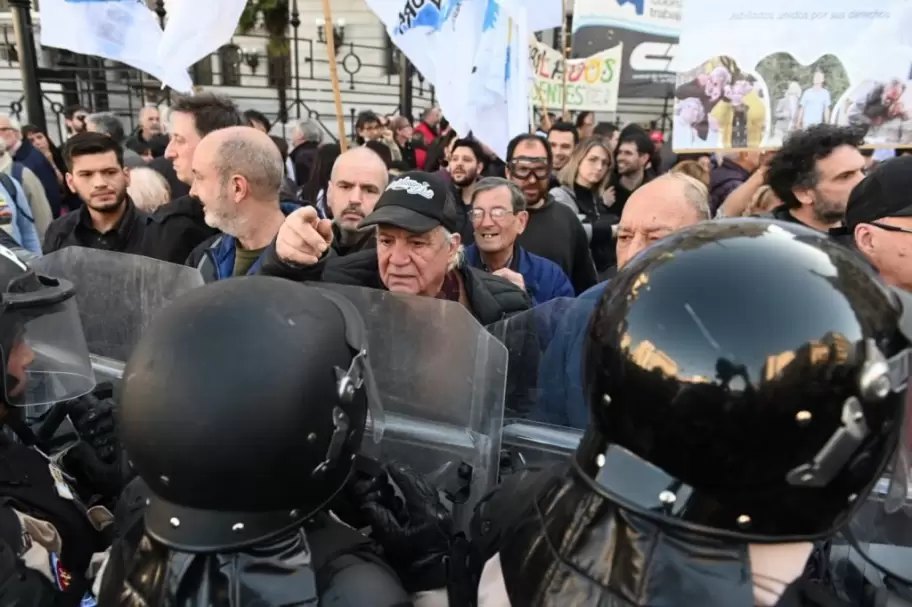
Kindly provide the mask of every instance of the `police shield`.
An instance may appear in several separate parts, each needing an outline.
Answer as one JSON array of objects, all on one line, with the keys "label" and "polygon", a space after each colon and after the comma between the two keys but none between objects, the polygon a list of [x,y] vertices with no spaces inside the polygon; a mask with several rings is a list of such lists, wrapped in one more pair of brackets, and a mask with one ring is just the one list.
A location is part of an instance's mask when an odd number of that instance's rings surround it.
[{"label": "police shield", "polygon": [[367,432],[362,453],[383,462],[396,461],[409,465],[437,486],[454,505],[454,514],[459,524],[466,524],[476,502],[494,486],[497,477],[507,368],[507,350],[461,304],[432,298],[398,295],[386,291],[321,283],[320,288],[342,295],[360,312],[366,327],[370,363],[383,407],[382,420],[372,410],[372,423],[382,423],[382,440],[376,443]]},{"label": "police shield", "polygon": [[142,256],[78,247],[67,247],[36,260],[31,265],[37,272],[70,281],[76,286],[76,299],[89,351],[96,360],[96,372],[105,375],[104,367],[109,363],[98,359],[112,359],[114,366],[125,361],[144,329],[155,313],[183,293],[204,284],[201,274],[195,269]]},{"label": "police shield", "polygon": [[510,360],[505,401],[506,412],[503,430],[503,445],[509,456],[504,472],[531,464],[559,459],[574,450],[582,434],[573,426],[587,417],[582,395],[580,360],[584,334],[594,302],[567,298],[558,298],[487,327],[490,333],[506,346]]}]

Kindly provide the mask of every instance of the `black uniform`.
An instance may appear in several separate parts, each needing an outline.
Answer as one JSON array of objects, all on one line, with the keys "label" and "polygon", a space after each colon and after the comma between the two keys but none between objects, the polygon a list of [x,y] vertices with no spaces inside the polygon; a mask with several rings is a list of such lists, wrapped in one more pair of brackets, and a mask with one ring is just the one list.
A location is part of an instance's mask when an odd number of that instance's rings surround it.
[{"label": "black uniform", "polygon": [[[767,220],[736,220],[701,224],[674,234],[622,269],[594,312],[584,353],[584,383],[592,419],[574,456],[548,470],[520,475],[480,507],[473,537],[482,564],[499,552],[505,587],[514,606],[587,605],[739,607],[754,605],[755,580],[747,545],[824,541],[850,521],[896,453],[905,412],[910,334],[908,296],[888,289],[856,255],[813,230]],[[778,605],[843,605],[834,593],[810,582],[796,571]]]},{"label": "black uniform", "polygon": [[117,522],[124,531],[123,541],[116,542],[103,577],[99,598],[102,605],[246,607],[250,605],[370,605],[381,607],[410,604],[408,595],[369,539],[327,515],[327,504],[350,481],[363,434],[369,405],[379,403],[368,360],[363,322],[350,302],[333,293],[275,278],[245,277],[215,283],[192,291],[163,311],[150,325],[133,352],[125,369],[119,422],[126,451],[140,479],[125,494]]},{"label": "black uniform", "polygon": [[[34,274],[6,248],[0,248],[0,355],[5,372],[0,375],[0,407],[5,425],[17,433],[20,443],[0,434],[0,605],[25,605],[39,607],[64,607],[95,604],[90,592],[93,555],[104,551],[108,545],[103,530],[112,517],[104,507],[97,505],[99,492],[105,498],[113,497],[109,489],[72,482],[77,479],[104,478],[110,468],[101,461],[113,462],[117,459],[110,408],[95,400],[69,401],[92,392],[94,381],[71,284]],[[60,457],[49,458],[38,448],[44,445],[26,422],[27,412],[38,407],[48,407],[65,414],[70,412],[74,427],[90,441],[78,444]]]}]

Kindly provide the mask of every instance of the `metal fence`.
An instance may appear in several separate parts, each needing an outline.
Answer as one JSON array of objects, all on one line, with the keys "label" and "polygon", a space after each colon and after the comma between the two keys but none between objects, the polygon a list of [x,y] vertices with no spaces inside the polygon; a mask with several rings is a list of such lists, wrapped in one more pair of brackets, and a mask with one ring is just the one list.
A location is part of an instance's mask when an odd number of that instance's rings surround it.
[{"label": "metal fence", "polygon": [[[325,43],[321,40],[299,36],[300,19],[294,11],[289,22],[287,52],[280,56],[267,56],[268,38],[258,33],[234,37],[237,42],[223,47],[191,67],[191,77],[199,88],[232,97],[242,110],[253,109],[264,113],[273,123],[275,132],[283,132],[288,121],[308,117],[319,123],[331,138],[338,139]],[[49,133],[55,139],[62,140],[65,134],[64,113],[67,106],[79,105],[90,111],[113,112],[122,118],[129,129],[136,129],[139,111],[144,105],[167,103],[172,92],[161,89],[161,83],[147,74],[119,63],[57,49],[38,47],[38,79],[41,84]],[[397,112],[402,104],[399,56],[391,43],[384,46],[341,41],[336,50],[338,72],[348,135],[353,134],[356,115],[365,109],[385,114]],[[24,87],[19,71],[19,57],[13,25],[0,23],[0,110],[25,119]],[[412,70],[411,103],[417,110],[434,104],[434,89]],[[32,31],[38,46],[40,24],[35,24]]]}]

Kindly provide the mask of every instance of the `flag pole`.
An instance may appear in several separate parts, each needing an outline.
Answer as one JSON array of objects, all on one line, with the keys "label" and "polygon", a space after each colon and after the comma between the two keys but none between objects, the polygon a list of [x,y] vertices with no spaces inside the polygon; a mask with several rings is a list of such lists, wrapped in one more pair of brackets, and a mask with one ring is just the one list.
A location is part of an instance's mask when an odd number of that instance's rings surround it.
[{"label": "flag pole", "polygon": [[340,86],[337,68],[335,42],[335,28],[332,16],[329,0],[322,0],[323,12],[325,25],[324,26],[327,53],[329,64],[329,68],[339,135],[339,142],[340,148],[343,153],[347,150],[347,138],[345,134],[343,112],[342,107]]},{"label": "flag pole", "polygon": [[570,51],[570,38],[568,30],[569,24],[567,12],[567,0],[562,1],[563,18],[562,22],[561,39],[563,60],[562,107],[562,120],[566,121],[569,120],[569,114],[567,108],[567,90],[568,68],[568,63]]}]

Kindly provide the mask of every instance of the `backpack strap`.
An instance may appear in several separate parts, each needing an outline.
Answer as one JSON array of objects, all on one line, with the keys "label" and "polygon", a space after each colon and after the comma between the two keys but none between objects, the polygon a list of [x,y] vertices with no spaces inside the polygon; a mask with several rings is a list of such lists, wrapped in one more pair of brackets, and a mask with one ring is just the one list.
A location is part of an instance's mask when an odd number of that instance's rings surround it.
[{"label": "backpack strap", "polygon": [[12,176],[19,184],[23,184],[23,178],[24,170],[25,166],[20,162],[14,161],[12,167]]},{"label": "backpack strap", "polygon": [[16,208],[18,213],[22,214],[28,221],[34,224],[34,219],[26,209],[23,209],[19,202],[20,196],[25,199],[26,197],[19,180],[18,182],[15,178],[16,170],[18,165],[20,178],[22,174],[22,167],[21,163],[13,162],[13,170],[14,178],[4,172],[0,171],[0,182],[10,195],[12,201]]}]

